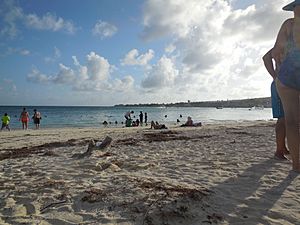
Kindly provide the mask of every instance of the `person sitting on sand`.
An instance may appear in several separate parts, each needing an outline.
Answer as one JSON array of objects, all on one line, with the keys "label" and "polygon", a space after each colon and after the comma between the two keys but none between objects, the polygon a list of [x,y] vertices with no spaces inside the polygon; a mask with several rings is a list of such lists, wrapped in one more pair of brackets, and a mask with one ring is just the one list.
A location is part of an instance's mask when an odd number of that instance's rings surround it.
[{"label": "person sitting on sand", "polygon": [[201,122],[195,123],[194,123],[191,117],[189,116],[188,115],[186,123],[180,126],[182,127],[191,126],[195,127],[198,126],[202,126],[202,123]]},{"label": "person sitting on sand", "polygon": [[167,128],[164,124],[160,124],[156,121],[157,122],[151,121],[151,127],[150,129],[154,128],[152,129],[167,129]]},{"label": "person sitting on sand", "polygon": [[136,126],[139,126],[140,124],[139,118],[138,120],[137,118],[135,122]]}]

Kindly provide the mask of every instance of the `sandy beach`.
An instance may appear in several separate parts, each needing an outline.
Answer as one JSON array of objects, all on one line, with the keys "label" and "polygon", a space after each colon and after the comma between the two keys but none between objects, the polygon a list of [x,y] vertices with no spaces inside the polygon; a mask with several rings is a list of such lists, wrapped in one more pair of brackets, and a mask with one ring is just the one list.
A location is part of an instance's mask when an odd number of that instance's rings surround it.
[{"label": "sandy beach", "polygon": [[[0,224],[93,224],[148,225],[251,224],[300,224],[300,176],[290,171],[291,161],[281,161],[274,159],[275,141],[274,121],[259,121],[220,125],[206,125],[194,128],[182,127],[174,127],[164,130],[152,130],[148,128],[70,128],[1,132],[0,155]],[[98,146],[107,136],[112,138],[110,145],[103,149],[94,148],[92,154],[85,157],[75,157],[87,151],[89,144],[93,139]]]}]

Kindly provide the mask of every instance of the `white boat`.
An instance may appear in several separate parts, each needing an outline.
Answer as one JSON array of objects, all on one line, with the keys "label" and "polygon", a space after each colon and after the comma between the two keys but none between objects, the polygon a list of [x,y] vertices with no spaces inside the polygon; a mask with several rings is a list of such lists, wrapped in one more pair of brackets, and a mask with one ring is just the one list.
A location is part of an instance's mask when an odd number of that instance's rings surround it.
[{"label": "white boat", "polygon": [[250,108],[248,109],[250,110],[264,110],[264,106],[254,106]]}]

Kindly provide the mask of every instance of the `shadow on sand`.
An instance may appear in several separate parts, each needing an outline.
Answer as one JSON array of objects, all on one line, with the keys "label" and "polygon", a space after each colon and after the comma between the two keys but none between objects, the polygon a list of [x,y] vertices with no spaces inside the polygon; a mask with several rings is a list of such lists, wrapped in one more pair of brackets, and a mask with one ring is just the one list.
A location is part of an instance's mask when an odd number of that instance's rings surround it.
[{"label": "shadow on sand", "polygon": [[[230,178],[213,188],[213,191],[216,195],[216,204],[225,205],[223,215],[224,213],[224,219],[230,224],[246,224],[251,225],[258,224],[267,224],[270,223],[264,219],[268,218],[277,219],[282,217],[279,212],[276,212],[271,210],[275,203],[282,197],[283,193],[292,182],[296,178],[298,174],[293,172],[288,173],[287,175],[283,175],[279,172],[282,167],[282,163],[274,159],[269,159],[260,163],[254,164],[237,176],[237,178]],[[298,222],[295,218],[289,217],[290,223],[295,224]]]}]

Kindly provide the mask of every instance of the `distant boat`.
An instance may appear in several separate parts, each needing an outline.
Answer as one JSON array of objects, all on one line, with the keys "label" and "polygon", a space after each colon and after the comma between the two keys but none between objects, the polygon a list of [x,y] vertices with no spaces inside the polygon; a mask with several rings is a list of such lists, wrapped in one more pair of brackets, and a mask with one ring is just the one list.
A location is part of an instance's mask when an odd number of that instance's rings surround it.
[{"label": "distant boat", "polygon": [[217,106],[216,109],[223,109],[223,107],[221,106]]},{"label": "distant boat", "polygon": [[248,109],[250,110],[264,110],[264,106],[254,106],[250,108]]}]

